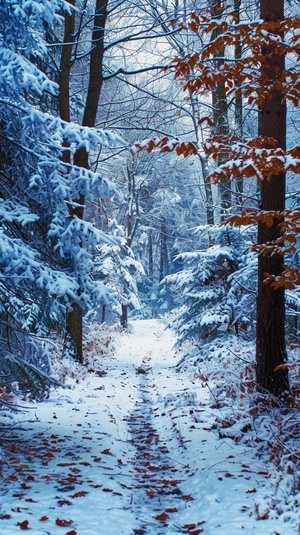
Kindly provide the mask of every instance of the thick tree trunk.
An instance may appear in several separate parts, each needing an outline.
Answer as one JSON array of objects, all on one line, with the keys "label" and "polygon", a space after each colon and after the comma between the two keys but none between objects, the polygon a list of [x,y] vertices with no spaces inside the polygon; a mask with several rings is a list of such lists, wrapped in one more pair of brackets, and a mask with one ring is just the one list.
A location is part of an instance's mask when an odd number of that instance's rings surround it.
[{"label": "thick tree trunk", "polygon": [[[92,47],[90,54],[90,69],[88,90],[82,124],[83,126],[94,127],[96,120],[99,102],[103,81],[103,71],[102,71],[104,51],[104,40],[105,26],[107,15],[107,0],[97,0],[95,8],[94,23],[91,45]],[[68,314],[67,321],[67,337],[74,351],[74,358],[80,362],[83,360],[82,347],[83,314],[80,306],[75,303],[72,309]],[[89,168],[88,154],[85,148],[81,148],[74,154],[74,163],[78,166],[87,169]],[[77,207],[72,210],[72,214],[83,220],[84,212],[84,205],[85,199],[81,195],[76,201]]]},{"label": "thick tree trunk", "polygon": [[[275,368],[285,362],[286,358],[285,333],[285,313],[284,292],[283,288],[275,290],[268,284],[264,284],[265,273],[280,275],[282,271],[283,257],[279,255],[259,255],[258,262],[257,330],[256,346],[257,382],[260,390],[269,392],[277,397],[281,397],[289,388],[287,371],[282,370],[274,372]],[[286,106],[280,91],[273,91],[271,99],[265,101],[261,109],[260,126],[260,135],[275,138],[278,147],[286,148]],[[270,181],[264,180],[261,185],[261,210],[266,211],[274,210],[283,211],[285,206],[285,173],[278,176],[273,176]],[[261,68],[263,76],[272,81],[284,71],[284,57],[273,54],[271,47],[263,46],[262,52],[266,59]],[[268,20],[281,20],[284,15],[284,0],[261,0],[261,19]],[[261,221],[258,226],[258,243],[263,244],[271,242],[280,236],[279,220],[274,220],[273,225],[269,227]]]}]

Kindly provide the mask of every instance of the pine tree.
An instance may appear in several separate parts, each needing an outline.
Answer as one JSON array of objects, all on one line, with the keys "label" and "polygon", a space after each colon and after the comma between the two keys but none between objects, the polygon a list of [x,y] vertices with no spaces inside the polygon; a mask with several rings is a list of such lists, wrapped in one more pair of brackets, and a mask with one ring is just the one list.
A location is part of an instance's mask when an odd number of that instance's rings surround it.
[{"label": "pine tree", "polygon": [[[12,362],[16,356],[19,363],[30,356],[31,364],[35,352],[38,363],[40,354],[32,340],[33,334],[44,334],[56,323],[64,323],[64,316],[75,300],[85,311],[101,300],[109,300],[112,292],[102,284],[92,280],[90,276],[92,256],[85,247],[111,241],[105,234],[70,214],[69,206],[73,206],[79,195],[106,197],[115,193],[116,189],[110,182],[99,175],[69,164],[62,158],[63,146],[74,152],[81,146],[97,151],[100,145],[116,145],[125,144],[118,136],[105,131],[86,128],[62,120],[44,110],[45,99],[54,100],[59,87],[40,68],[47,60],[47,49],[45,45],[45,30],[62,23],[61,13],[66,11],[71,14],[72,6],[62,0],[25,1],[16,2],[5,0],[0,6],[0,171],[1,179],[0,202],[1,297],[0,306],[1,330],[1,362]],[[78,277],[83,281],[80,296],[78,292]]]},{"label": "pine tree", "polygon": [[[179,342],[193,341],[199,349],[205,343],[225,333],[238,334],[240,330],[249,328],[253,319],[253,306],[249,308],[249,304],[253,304],[253,297],[245,284],[245,278],[249,281],[249,276],[253,277],[253,271],[250,265],[249,249],[251,242],[246,231],[242,232],[229,226],[222,227],[200,227],[197,233],[203,237],[204,232],[207,236],[207,242],[214,243],[210,247],[182,254],[178,257],[183,264],[183,269],[177,273],[167,276],[162,283],[173,293],[177,303],[182,305],[172,324],[179,334]],[[256,270],[254,266],[254,274]]]}]

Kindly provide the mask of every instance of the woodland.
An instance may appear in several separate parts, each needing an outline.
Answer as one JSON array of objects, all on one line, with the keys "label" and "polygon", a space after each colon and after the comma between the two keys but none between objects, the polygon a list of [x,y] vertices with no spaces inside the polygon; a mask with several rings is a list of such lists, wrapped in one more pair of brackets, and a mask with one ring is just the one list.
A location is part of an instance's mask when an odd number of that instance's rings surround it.
[{"label": "woodland", "polygon": [[[283,470],[288,457],[295,484],[290,494],[300,493],[299,443],[300,376],[299,372],[300,246],[300,114],[300,1],[296,0],[42,0],[3,0],[0,5],[0,406],[3,417],[3,449],[9,448],[5,438],[8,414],[17,415],[24,405],[47,399],[56,388],[61,388],[74,368],[92,371],[91,352],[98,350],[98,366],[112,339],[129,336],[134,322],[160,320],[174,333],[176,350],[181,354],[177,372],[188,369],[196,373],[210,362],[214,376],[227,383],[222,368],[225,354],[238,362],[238,379],[233,389],[219,388],[216,409],[235,398],[242,395],[245,414],[259,413],[277,419],[276,448],[271,440],[274,465]],[[182,528],[183,533],[201,533],[205,528]],[[141,526],[133,533],[148,533]],[[136,372],[145,373],[145,362]]]}]

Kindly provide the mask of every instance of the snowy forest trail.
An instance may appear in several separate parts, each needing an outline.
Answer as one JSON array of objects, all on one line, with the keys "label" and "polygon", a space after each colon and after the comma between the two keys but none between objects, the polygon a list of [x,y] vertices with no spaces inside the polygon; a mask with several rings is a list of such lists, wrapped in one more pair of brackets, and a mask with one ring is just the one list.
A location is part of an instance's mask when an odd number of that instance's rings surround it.
[{"label": "snowy forest trail", "polygon": [[98,349],[103,341],[99,332],[99,346],[93,339],[94,351],[89,368],[75,367],[68,371],[69,390],[59,388],[46,400],[13,419],[2,443],[3,450],[0,521],[0,535],[14,535],[21,530],[28,530],[33,535],[173,535],[180,533],[191,535],[237,535],[297,535],[298,517],[284,525],[270,510],[270,495],[274,492],[274,474],[264,459],[260,461],[251,448],[220,437],[215,422],[222,412],[211,405],[209,389],[203,377],[193,368],[179,373],[176,365],[181,357],[174,350],[174,335],[158,320],[133,321],[131,331],[112,333],[114,351],[99,356]]}]

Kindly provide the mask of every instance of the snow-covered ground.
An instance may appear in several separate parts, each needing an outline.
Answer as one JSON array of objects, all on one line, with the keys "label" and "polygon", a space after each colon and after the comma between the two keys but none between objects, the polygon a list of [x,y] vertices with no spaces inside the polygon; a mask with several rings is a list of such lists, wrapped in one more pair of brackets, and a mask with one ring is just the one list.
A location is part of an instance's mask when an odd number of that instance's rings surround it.
[{"label": "snow-covered ground", "polygon": [[212,400],[213,382],[191,365],[178,372],[176,365],[182,356],[173,349],[174,334],[157,320],[132,321],[130,333],[113,332],[115,349],[97,357],[97,347],[101,347],[95,336],[87,350],[90,354],[90,371],[72,365],[66,376],[66,382],[72,388],[55,390],[46,401],[30,406],[30,410],[14,417],[8,430],[6,420],[3,444],[0,523],[0,535],[13,535],[22,530],[30,530],[31,535],[132,535],[136,534],[163,535],[182,533],[192,535],[203,533],[207,535],[288,535],[299,534],[300,495],[290,496],[288,479],[279,485],[276,467],[263,448],[260,457],[254,439],[235,441],[236,436],[248,430],[248,424],[235,418],[230,421],[228,410]]}]

